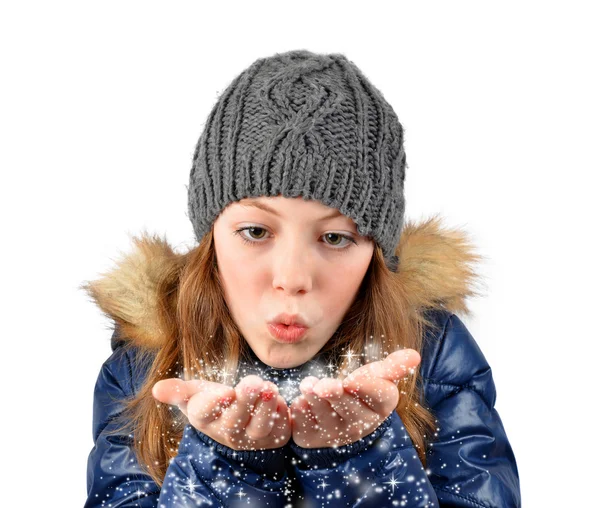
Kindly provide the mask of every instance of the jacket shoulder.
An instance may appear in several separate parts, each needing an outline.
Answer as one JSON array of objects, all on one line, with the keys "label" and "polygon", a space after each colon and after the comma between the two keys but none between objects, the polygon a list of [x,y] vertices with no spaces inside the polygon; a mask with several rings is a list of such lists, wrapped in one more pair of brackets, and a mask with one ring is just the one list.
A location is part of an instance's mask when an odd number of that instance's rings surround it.
[{"label": "jacket shoulder", "polygon": [[119,327],[116,325],[111,340],[111,345],[112,353],[105,361],[102,367],[102,371],[106,371],[119,385],[125,396],[132,397],[136,395],[141,387],[148,373],[156,353],[140,348],[121,336]]},{"label": "jacket shoulder", "polygon": [[439,333],[432,337],[429,344],[430,357],[427,375],[423,379],[423,388],[425,403],[436,417],[437,432],[429,450],[428,467],[431,472],[429,478],[436,491],[440,506],[454,506],[485,507],[490,506],[521,507],[519,477],[515,457],[499,414],[495,408],[496,390],[491,368],[477,343],[460,318],[453,314],[448,314]]},{"label": "jacket shoulder", "polygon": [[423,378],[427,379],[432,377],[432,373],[443,341],[447,323],[450,318],[454,314],[443,309],[431,309],[424,312],[426,317],[433,325],[424,329],[423,346],[422,344],[420,371]]},{"label": "jacket shoulder", "polygon": [[125,409],[124,405],[127,399],[132,398],[138,391],[144,376],[139,362],[135,357],[135,351],[120,344],[103,363],[100,369],[94,391],[93,414],[92,426],[94,445],[88,456],[87,469],[87,483],[88,497],[84,507],[98,506],[98,501],[102,499],[103,506],[134,506],[129,501],[137,506],[155,506],[160,489],[139,465],[133,449],[133,439],[129,425],[122,426],[123,421],[121,417]]},{"label": "jacket shoulder", "polygon": [[438,401],[458,391],[467,388],[479,393],[485,401],[489,401],[493,408],[496,397],[494,381],[491,375],[491,368],[483,352],[463,321],[456,314],[445,311],[437,311],[434,318],[439,327],[435,333],[429,332],[424,339],[423,364],[421,370],[425,389],[430,407],[434,407]]}]

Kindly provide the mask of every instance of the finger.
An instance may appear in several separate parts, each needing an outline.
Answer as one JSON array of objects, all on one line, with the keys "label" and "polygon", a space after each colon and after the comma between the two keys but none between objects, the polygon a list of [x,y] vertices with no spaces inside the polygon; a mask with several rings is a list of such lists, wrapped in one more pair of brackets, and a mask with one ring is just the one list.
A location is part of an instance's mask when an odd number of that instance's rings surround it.
[{"label": "finger", "polygon": [[180,410],[188,417],[187,404],[188,400],[195,394],[205,390],[213,389],[221,384],[197,379],[185,381],[179,378],[171,378],[169,379],[161,380],[154,384],[152,391],[154,398],[161,402],[172,405],[177,405]]},{"label": "finger", "polygon": [[314,392],[319,395],[324,403],[334,411],[335,415],[345,421],[345,425],[360,420],[369,421],[374,420],[375,417],[371,408],[363,403],[360,399],[344,389],[342,380],[325,378],[314,386]]},{"label": "finger", "polygon": [[362,366],[351,373],[346,378],[351,380],[358,377],[377,378],[381,378],[386,379],[395,383],[409,374],[414,372],[414,368],[420,363],[421,359],[418,352],[407,347],[406,349],[395,351],[383,360],[372,362]]},{"label": "finger", "polygon": [[250,439],[255,440],[267,437],[271,432],[274,426],[277,413],[278,393],[278,389],[276,385],[271,382],[264,382],[263,387],[256,402],[250,421],[246,428],[246,434]]},{"label": "finger", "polygon": [[236,397],[234,402],[223,413],[218,423],[219,427],[217,431],[221,433],[237,434],[243,431],[249,423],[251,417],[251,413],[257,400],[259,394],[263,386],[264,381],[258,375],[249,375],[242,378],[235,388]]},{"label": "finger", "polygon": [[291,422],[289,409],[285,400],[281,395],[277,395],[277,407],[274,427],[271,434],[274,439],[274,443],[279,446],[283,446],[289,441],[291,434]]},{"label": "finger", "polygon": [[342,423],[342,417],[335,410],[332,406],[331,401],[337,399],[343,395],[344,389],[341,380],[332,378],[322,378],[315,383],[312,387],[312,394],[307,395],[307,400],[311,406],[311,410],[321,425],[335,424],[336,428]]},{"label": "finger", "polygon": [[322,397],[338,397],[342,395],[344,391],[342,380],[334,378],[323,378],[313,385],[313,391],[317,396]]},{"label": "finger", "polygon": [[192,396],[187,403],[187,416],[191,424],[199,430],[203,429],[219,418],[221,414],[235,399],[235,390],[231,387],[217,383],[215,383],[216,386],[212,389],[199,392]]},{"label": "finger", "polygon": [[313,386],[317,383],[319,382],[319,378],[318,378],[314,376],[308,376],[304,378],[300,382],[299,386],[300,390],[303,394],[309,393],[313,393]]},{"label": "finger", "polygon": [[311,448],[311,437],[314,432],[314,428],[317,423],[314,419],[311,413],[310,407],[303,394],[293,400],[290,406],[292,432],[295,443],[302,447]]},{"label": "finger", "polygon": [[[375,427],[383,420],[383,416],[362,401],[359,397],[348,392],[343,387],[342,380],[336,379],[325,378],[313,387],[315,394],[320,394],[322,402],[327,404],[329,408],[328,413],[330,416],[332,409],[335,416],[336,425],[333,429],[339,429],[337,440],[344,443],[353,442],[366,435],[368,430]],[[316,413],[316,417],[321,423],[320,414]]]},{"label": "finger", "polygon": [[397,382],[408,375],[413,374],[416,368],[421,363],[421,355],[414,349],[407,348],[405,349],[396,351],[387,356],[383,361],[384,366],[382,378],[387,379],[393,382]]},{"label": "finger", "polygon": [[[314,385],[326,386],[327,382],[320,380],[315,377],[311,376],[304,379],[300,384],[300,389],[309,405],[312,414],[317,423],[314,429],[329,429],[336,431],[342,428],[343,421],[328,402],[314,392]],[[321,389],[318,393],[322,393]]]},{"label": "finger", "polygon": [[379,415],[386,416],[397,406],[399,399],[399,391],[397,385],[393,382],[383,378],[375,377],[360,376],[352,379],[346,378],[343,382],[344,388],[350,394],[360,399],[366,406]]},{"label": "finger", "polygon": [[210,382],[202,380],[191,380],[187,381],[177,378],[161,380],[154,384],[152,391],[154,398],[164,403],[174,405],[186,402],[196,393],[203,390]]}]

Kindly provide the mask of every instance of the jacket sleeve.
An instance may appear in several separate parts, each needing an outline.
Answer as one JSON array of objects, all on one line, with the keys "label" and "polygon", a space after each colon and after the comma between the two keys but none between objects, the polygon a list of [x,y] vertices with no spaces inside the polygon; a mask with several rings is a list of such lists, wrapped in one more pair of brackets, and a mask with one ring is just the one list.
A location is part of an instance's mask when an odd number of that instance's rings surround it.
[{"label": "jacket sleeve", "polygon": [[307,507],[338,506],[367,508],[390,506],[403,506],[408,508],[427,507],[439,507],[436,495],[410,438],[398,413],[394,410],[374,432],[354,443],[335,448],[302,448],[291,442],[290,447],[298,459],[292,461],[299,484],[297,493]]},{"label": "jacket sleeve", "polygon": [[93,435],[94,445],[88,457],[87,468],[87,498],[84,508],[98,507],[102,506],[115,508],[134,507],[155,507],[160,490],[158,486],[147,473],[141,470],[132,448],[133,442],[131,435],[126,432],[111,433],[122,424],[116,420],[122,410],[122,399],[132,394],[129,374],[130,370],[128,355],[119,346],[102,366],[95,385],[93,409]]},{"label": "jacket sleeve", "polygon": [[159,507],[192,506],[207,504],[227,507],[246,506],[258,506],[281,507],[288,506],[291,499],[290,480],[285,467],[284,447],[269,450],[237,451],[219,443],[187,423],[179,446],[177,456],[173,458],[167,470],[159,500]]},{"label": "jacket sleeve", "polygon": [[495,408],[496,391],[491,369],[478,345],[461,320],[455,315],[450,313],[444,324],[444,329],[434,350],[435,359],[431,368],[431,374],[424,381],[427,403],[437,419],[438,434],[429,452],[427,465],[431,472],[430,479],[435,489],[441,507],[460,507],[509,508],[521,506],[520,486],[516,461],[500,417]]},{"label": "jacket sleeve", "polygon": [[121,425],[118,416],[123,412],[123,399],[134,396],[139,373],[130,356],[136,354],[121,347],[114,334],[112,343],[115,350],[102,366],[95,386],[93,413],[93,432],[94,446],[88,457],[87,478],[87,499],[84,507],[136,508],[194,506],[205,503],[214,506],[240,506],[254,500],[260,507],[263,500],[267,506],[284,506],[285,487],[289,481],[285,470],[283,449],[259,451],[237,452],[216,442],[187,424],[176,456],[170,463],[161,489],[151,477],[140,468],[133,449],[133,437],[126,431],[111,433]]}]

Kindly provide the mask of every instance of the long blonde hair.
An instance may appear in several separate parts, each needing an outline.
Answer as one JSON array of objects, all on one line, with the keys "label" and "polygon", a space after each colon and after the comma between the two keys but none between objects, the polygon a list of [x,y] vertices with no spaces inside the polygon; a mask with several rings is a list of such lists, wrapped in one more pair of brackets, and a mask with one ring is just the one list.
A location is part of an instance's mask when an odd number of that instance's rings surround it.
[{"label": "long blonde hair", "polygon": [[[158,403],[152,396],[152,388],[158,380],[175,377],[186,379],[199,378],[218,382],[217,371],[234,369],[245,356],[246,342],[230,315],[219,280],[212,229],[203,238],[198,246],[181,256],[161,275],[157,292],[159,296],[157,307],[160,330],[164,337],[156,351],[146,350],[137,355],[138,361],[148,361],[151,365],[138,393],[132,398],[124,400],[124,411],[119,417],[124,423],[115,433],[127,428],[133,435],[134,449],[140,466],[161,487],[171,458],[175,458],[187,419],[177,408]],[[321,351],[330,353],[341,378],[359,365],[340,353],[350,350],[359,358],[365,350],[369,351],[368,361],[382,359],[384,354],[405,347],[422,352],[424,329],[436,325],[412,307],[405,286],[386,266],[380,247],[376,243],[374,254],[357,296],[339,327]],[[401,380],[398,385],[401,395],[396,409],[417,451],[424,468],[427,464],[427,447],[436,429],[435,418],[423,404],[422,383],[419,369],[415,369],[415,374]],[[133,343],[126,342],[123,348],[134,347]]]}]

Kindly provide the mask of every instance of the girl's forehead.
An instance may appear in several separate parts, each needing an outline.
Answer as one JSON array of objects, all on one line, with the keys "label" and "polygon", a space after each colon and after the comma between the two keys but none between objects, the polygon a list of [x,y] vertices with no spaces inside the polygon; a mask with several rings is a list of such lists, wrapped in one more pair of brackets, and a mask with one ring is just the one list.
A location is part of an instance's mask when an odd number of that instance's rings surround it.
[{"label": "girl's forehead", "polygon": [[341,213],[339,209],[327,206],[319,201],[313,200],[306,200],[301,197],[295,198],[283,197],[260,198],[246,198],[230,204],[232,209],[238,211],[248,211],[254,209],[259,209],[270,214],[281,218],[290,217],[294,217],[301,213],[308,221],[311,217],[315,222],[320,222],[340,217],[347,219],[348,223],[353,223],[353,220]]}]

